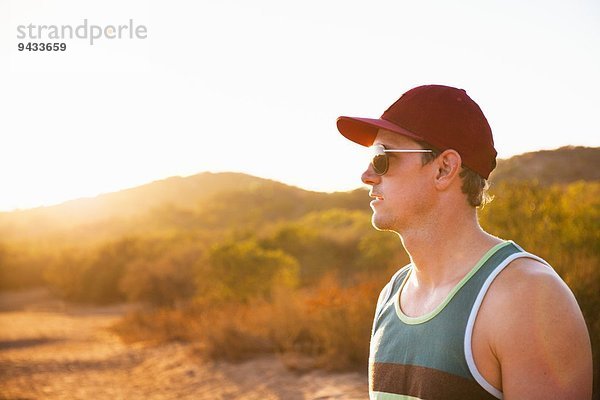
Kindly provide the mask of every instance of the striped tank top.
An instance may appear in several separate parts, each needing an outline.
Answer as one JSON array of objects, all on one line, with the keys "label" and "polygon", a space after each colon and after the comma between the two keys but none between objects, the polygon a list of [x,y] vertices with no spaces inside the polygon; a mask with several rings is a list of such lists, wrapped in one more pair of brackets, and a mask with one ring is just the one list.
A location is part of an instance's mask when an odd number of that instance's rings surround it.
[{"label": "striped tank top", "polygon": [[409,317],[402,313],[399,303],[400,293],[411,271],[410,264],[398,271],[382,291],[378,303],[372,331],[369,365],[369,392],[371,400],[415,400],[419,399],[436,400],[502,399],[502,393],[483,378],[476,367],[471,350],[471,339],[476,316],[485,295],[494,278],[514,259],[525,257],[535,259],[547,265],[546,261],[524,251],[511,240],[499,244],[490,249],[473,268],[452,290],[441,304],[428,314],[418,317]]}]

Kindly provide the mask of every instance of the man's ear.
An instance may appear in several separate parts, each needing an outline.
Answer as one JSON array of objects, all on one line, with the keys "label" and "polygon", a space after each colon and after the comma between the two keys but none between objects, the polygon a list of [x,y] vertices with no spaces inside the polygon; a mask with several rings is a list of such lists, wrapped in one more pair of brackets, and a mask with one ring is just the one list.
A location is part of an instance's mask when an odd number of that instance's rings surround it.
[{"label": "man's ear", "polygon": [[460,155],[455,150],[449,149],[441,153],[435,160],[437,169],[436,174],[436,184],[440,189],[444,189],[451,185],[451,183],[457,179],[462,166],[462,161]]}]

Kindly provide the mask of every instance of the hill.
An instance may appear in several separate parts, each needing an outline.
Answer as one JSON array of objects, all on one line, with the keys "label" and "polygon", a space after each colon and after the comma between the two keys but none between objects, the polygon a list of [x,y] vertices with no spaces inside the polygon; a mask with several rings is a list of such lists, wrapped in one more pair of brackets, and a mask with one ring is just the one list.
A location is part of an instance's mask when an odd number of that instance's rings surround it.
[{"label": "hill", "polygon": [[29,239],[60,235],[65,239],[74,236],[81,240],[88,236],[96,236],[102,239],[115,235],[160,229],[174,224],[179,228],[201,225],[205,228],[211,226],[215,227],[226,222],[233,223],[241,217],[246,223],[251,219],[256,220],[298,217],[312,210],[331,208],[369,208],[364,191],[328,194],[308,191],[281,183],[240,173],[214,173],[206,172],[187,177],[173,177],[117,192],[104,194],[91,198],[73,200],[54,206],[0,213],[0,236],[6,239]]},{"label": "hill", "polygon": [[[358,210],[368,210],[368,199],[362,189],[353,192],[337,193],[322,193],[308,191],[281,183],[240,173],[212,173],[206,172],[187,177],[173,177],[122,191],[100,195],[96,197],[74,200],[59,205],[5,213],[0,213],[0,236],[6,239],[29,239],[60,235],[64,239],[71,237],[104,239],[110,236],[159,230],[171,227],[192,229],[196,227],[213,228],[241,223],[247,227],[266,221],[297,218],[309,212],[335,208]],[[543,185],[564,184],[578,180],[600,181],[600,148],[564,147],[554,150],[528,153],[499,161],[497,169],[492,173],[491,182],[523,180],[535,180]]]},{"label": "hill", "polygon": [[490,178],[491,183],[496,183],[502,181],[513,181],[534,180],[545,186],[553,184],[567,184],[578,180],[589,181],[600,181],[600,148],[580,147],[567,146],[554,150],[549,150],[526,153],[504,160],[499,160],[497,168],[492,174]]},{"label": "hill", "polygon": [[255,187],[264,184],[267,180],[239,173],[224,173],[218,174],[206,172],[188,177],[172,177],[121,191],[99,195],[95,197],[72,200],[58,205],[16,211],[8,213],[0,213],[0,220],[16,218],[28,220],[35,219],[61,224],[67,224],[76,225],[80,223],[92,223],[96,221],[111,218],[127,217],[145,212],[163,204],[170,204],[180,207],[187,208],[196,206],[197,202],[219,192],[235,188],[242,189]]}]

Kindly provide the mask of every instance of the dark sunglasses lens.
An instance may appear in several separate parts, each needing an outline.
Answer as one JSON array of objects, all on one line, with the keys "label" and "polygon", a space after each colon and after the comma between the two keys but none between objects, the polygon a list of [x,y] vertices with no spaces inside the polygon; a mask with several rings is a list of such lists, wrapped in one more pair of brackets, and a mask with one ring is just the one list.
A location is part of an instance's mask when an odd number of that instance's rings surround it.
[{"label": "dark sunglasses lens", "polygon": [[373,167],[376,174],[381,175],[385,174],[387,172],[388,166],[388,159],[387,154],[378,154],[373,157],[372,162]]}]

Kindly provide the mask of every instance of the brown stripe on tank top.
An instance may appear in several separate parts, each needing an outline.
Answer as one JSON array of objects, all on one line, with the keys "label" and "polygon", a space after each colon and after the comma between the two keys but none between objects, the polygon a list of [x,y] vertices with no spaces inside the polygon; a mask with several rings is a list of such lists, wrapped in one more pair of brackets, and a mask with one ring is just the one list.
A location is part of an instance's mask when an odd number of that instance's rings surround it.
[{"label": "brown stripe on tank top", "polygon": [[481,387],[476,381],[435,369],[420,366],[393,364],[395,363],[374,363],[371,378],[374,391],[405,395],[431,400],[489,400],[496,400],[494,396]]}]

